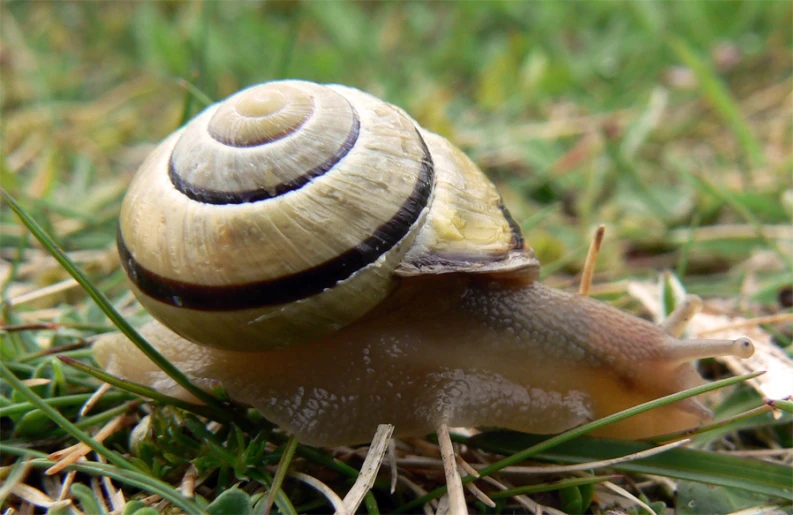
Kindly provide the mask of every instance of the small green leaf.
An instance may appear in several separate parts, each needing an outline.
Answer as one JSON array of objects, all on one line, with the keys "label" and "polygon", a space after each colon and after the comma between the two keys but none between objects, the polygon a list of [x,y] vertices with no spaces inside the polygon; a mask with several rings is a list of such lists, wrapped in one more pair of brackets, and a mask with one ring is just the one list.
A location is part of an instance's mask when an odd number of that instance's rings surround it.
[{"label": "small green leaf", "polygon": [[25,414],[18,422],[14,429],[14,433],[16,437],[29,438],[34,439],[43,437],[58,426],[48,418],[41,410],[36,409]]},{"label": "small green leaf", "polygon": [[152,507],[146,507],[142,508],[132,513],[131,515],[160,515],[159,511]]},{"label": "small green leaf", "polygon": [[561,501],[562,510],[567,513],[582,513],[586,510],[583,504],[583,498],[581,492],[578,487],[567,487],[559,490]]},{"label": "small green leaf", "polygon": [[92,490],[87,486],[81,483],[74,483],[71,487],[71,492],[73,496],[77,498],[81,505],[83,513],[97,514],[97,515],[106,513],[101,507],[101,503],[96,499]]},{"label": "small green leaf", "polygon": [[[581,485],[578,488],[578,489],[582,497],[582,506],[584,511],[588,510],[594,498],[595,492],[595,484],[593,483]],[[589,472],[594,474],[594,471],[589,471]]]},{"label": "small green leaf", "polygon": [[245,515],[252,514],[252,506],[250,498],[247,494],[237,488],[233,488],[225,491],[214,500],[207,508],[207,512],[213,515]]},{"label": "small green leaf", "polygon": [[147,507],[146,503],[142,501],[138,500],[131,500],[125,504],[122,515],[144,515],[140,512]]},{"label": "small green leaf", "polygon": [[730,513],[767,503],[769,499],[765,496],[754,494],[741,490],[686,481],[681,481],[677,487],[677,513],[681,515],[695,515],[703,513],[718,515]]}]

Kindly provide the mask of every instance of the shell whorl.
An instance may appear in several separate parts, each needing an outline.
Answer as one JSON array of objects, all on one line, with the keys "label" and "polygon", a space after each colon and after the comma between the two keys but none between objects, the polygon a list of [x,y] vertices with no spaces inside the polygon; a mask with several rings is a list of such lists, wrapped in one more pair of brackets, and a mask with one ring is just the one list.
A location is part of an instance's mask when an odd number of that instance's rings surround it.
[{"label": "shell whorl", "polygon": [[250,87],[207,109],[157,147],[140,168],[123,202],[117,242],[123,266],[133,284],[133,291],[150,313],[181,335],[196,342],[228,349],[263,350],[304,342],[356,320],[379,304],[393,290],[397,275],[458,272],[488,272],[535,270],[537,264],[493,186],[463,153],[438,136],[424,131],[403,111],[359,90],[337,85],[324,86],[302,81],[280,81]]},{"label": "shell whorl", "polygon": [[255,86],[209,108],[178,133],[167,139],[140,168],[122,207],[118,241],[123,264],[143,305],[155,316],[189,339],[215,346],[243,349],[281,346],[299,342],[350,322],[375,306],[390,292],[393,271],[409,248],[426,213],[434,181],[432,158],[415,125],[398,110],[364,93],[341,87],[336,90],[309,83],[291,81]]},{"label": "shell whorl", "polygon": [[[191,199],[213,204],[235,204],[272,198],[300,188],[335,167],[354,147],[360,135],[360,117],[348,100],[341,95],[312,84],[305,84],[302,89],[284,83],[277,87],[272,83],[252,87],[233,96],[218,106],[211,115],[204,116],[187,126],[169,161],[169,177],[176,188]],[[300,158],[290,159],[283,157],[291,154]],[[254,171],[251,167],[255,162],[257,167]]]}]

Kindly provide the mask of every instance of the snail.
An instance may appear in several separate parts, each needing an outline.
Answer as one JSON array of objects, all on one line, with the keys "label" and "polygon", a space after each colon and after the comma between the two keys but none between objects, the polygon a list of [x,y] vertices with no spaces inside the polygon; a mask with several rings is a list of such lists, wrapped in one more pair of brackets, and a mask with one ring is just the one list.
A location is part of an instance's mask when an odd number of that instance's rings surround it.
[{"label": "snail", "polygon": [[[118,250],[134,294],[155,319],[140,332],[201,388],[222,386],[233,401],[252,406],[306,444],[333,445],[366,442],[380,422],[396,425],[395,435],[425,435],[441,426],[495,426],[536,433],[557,433],[622,409],[702,383],[691,360],[718,355],[750,356],[754,349],[750,340],[679,340],[685,320],[658,326],[583,295],[550,288],[537,281],[539,263],[494,186],[463,152],[445,139],[422,128],[401,109],[351,87],[288,80],[255,85],[213,105],[162,142],[140,167],[124,200],[119,221]],[[194,401],[119,333],[102,336],[94,347],[95,358],[109,372]],[[693,397],[605,428],[601,435],[640,438],[695,426],[711,417],[709,409]]]}]

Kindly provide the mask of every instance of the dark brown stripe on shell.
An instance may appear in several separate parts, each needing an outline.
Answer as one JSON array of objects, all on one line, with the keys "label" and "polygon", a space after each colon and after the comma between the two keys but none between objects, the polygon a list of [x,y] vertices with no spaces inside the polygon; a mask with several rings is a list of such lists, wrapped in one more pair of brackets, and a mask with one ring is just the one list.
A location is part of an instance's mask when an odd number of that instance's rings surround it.
[{"label": "dark brown stripe on shell", "polygon": [[225,191],[206,189],[189,184],[176,172],[172,157],[169,161],[168,170],[170,180],[176,189],[194,201],[216,205],[237,204],[255,202],[265,200],[279,196],[285,193],[299,189],[314,179],[321,176],[330,170],[349,153],[356,144],[360,131],[360,120],[357,113],[353,108],[353,124],[347,137],[338,150],[326,161],[301,175],[283,183],[278,184],[271,188],[240,191]]},{"label": "dark brown stripe on shell", "polygon": [[413,192],[403,204],[395,216],[376,229],[372,235],[355,247],[329,261],[295,274],[275,279],[240,285],[220,286],[207,286],[168,279],[145,268],[136,261],[127,247],[119,229],[117,241],[122,264],[130,278],[137,288],[150,297],[166,304],[204,311],[233,311],[288,303],[312,296],[348,278],[354,273],[374,262],[403,239],[417,222],[423,210],[428,204],[434,181],[434,171],[431,156],[425,143],[421,140],[425,155]]},{"label": "dark brown stripe on shell", "polygon": [[503,203],[503,201],[501,201],[498,206],[509,226],[512,234],[512,239],[510,243],[510,249],[523,249],[525,245],[525,241],[520,226]]}]

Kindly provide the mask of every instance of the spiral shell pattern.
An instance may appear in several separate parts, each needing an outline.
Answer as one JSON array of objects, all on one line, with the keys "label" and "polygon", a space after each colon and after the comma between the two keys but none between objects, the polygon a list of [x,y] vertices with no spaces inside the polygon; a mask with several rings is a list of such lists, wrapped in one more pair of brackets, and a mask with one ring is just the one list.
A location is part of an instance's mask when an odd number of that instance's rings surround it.
[{"label": "spiral shell pattern", "polygon": [[242,350],[290,345],[342,326],[371,309],[389,293],[393,270],[407,251],[426,213],[434,180],[431,155],[413,123],[397,109],[357,90],[289,80],[252,87],[208,108],[179,132],[167,139],[142,166],[125,199],[120,220],[118,243],[122,262],[141,302],[151,313],[185,337],[209,345]]},{"label": "spiral shell pattern", "polygon": [[264,350],[304,342],[341,327],[364,315],[389,295],[401,275],[459,272],[497,272],[536,268],[536,263],[494,187],[465,155],[446,140],[421,128],[400,109],[353,88],[298,81],[282,81],[253,86],[209,107],[158,147],[140,168],[123,202],[117,241],[122,264],[133,285],[133,291],[149,312],[180,335],[202,344],[235,350]]}]

